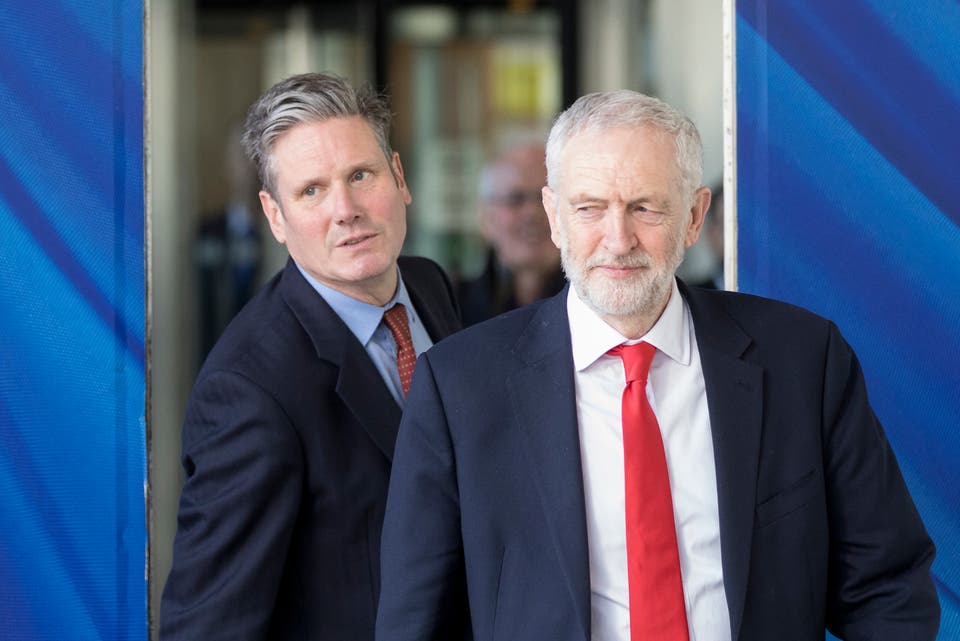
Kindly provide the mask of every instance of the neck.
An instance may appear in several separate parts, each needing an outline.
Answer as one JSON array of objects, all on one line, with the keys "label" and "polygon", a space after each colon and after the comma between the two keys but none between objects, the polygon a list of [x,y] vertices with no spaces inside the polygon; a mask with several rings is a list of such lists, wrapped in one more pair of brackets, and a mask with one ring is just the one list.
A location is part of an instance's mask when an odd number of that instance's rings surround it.
[{"label": "neck", "polygon": [[320,278],[311,272],[311,276],[323,285],[362,302],[381,307],[388,303],[394,296],[399,286],[398,268],[395,266],[386,272],[376,277],[360,282],[331,281]]},{"label": "neck", "polygon": [[355,296],[359,299],[378,306],[384,306],[391,300],[396,293],[399,286],[399,280],[397,268],[395,267],[386,273],[375,283],[363,290],[360,296]]}]

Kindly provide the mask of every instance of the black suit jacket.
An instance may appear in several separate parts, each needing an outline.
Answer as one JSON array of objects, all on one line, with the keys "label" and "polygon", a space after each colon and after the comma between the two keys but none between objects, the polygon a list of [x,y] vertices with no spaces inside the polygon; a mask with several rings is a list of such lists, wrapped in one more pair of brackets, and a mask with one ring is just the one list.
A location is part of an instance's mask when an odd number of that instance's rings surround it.
[{"label": "black suit jacket", "polygon": [[[795,307],[747,295],[681,288],[691,310],[703,369],[715,451],[723,575],[734,641],[823,641],[825,626],[844,639],[880,641],[933,640],[938,626],[939,606],[929,572],[935,550],[918,516],[881,427],[870,408],[858,361],[833,324]],[[476,640],[590,641],[591,620],[588,549],[570,334],[565,293],[466,330],[442,342],[420,358],[400,430],[383,533],[383,580],[377,628],[377,641],[421,641],[457,638],[469,624]]]},{"label": "black suit jacket", "polygon": [[[508,270],[498,263],[495,253],[491,249],[488,253],[485,268],[476,278],[462,281],[456,286],[456,293],[460,308],[464,327],[473,325],[518,307],[512,282],[512,276]],[[544,285],[539,299],[555,295],[565,287],[566,280],[558,263],[555,271]]]},{"label": "black suit jacket", "polygon": [[[173,566],[164,591],[161,609],[161,638],[169,640],[261,639],[372,640],[379,585],[379,545],[389,473],[401,411],[361,344],[290,261],[231,323],[203,366],[189,402],[183,430],[182,459],[186,477],[180,502]],[[449,281],[437,265],[425,259],[400,258],[401,274],[419,316],[435,341],[459,329],[459,320]]]}]

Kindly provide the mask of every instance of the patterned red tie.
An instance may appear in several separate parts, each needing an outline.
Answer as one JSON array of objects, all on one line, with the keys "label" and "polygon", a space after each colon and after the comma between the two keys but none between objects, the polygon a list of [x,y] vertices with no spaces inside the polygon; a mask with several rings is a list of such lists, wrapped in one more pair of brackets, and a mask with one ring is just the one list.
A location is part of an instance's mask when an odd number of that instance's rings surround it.
[{"label": "patterned red tie", "polygon": [[689,641],[670,485],[662,439],[657,420],[647,398],[645,389],[649,370],[656,348],[647,342],[631,345],[621,345],[609,351],[610,355],[620,356],[624,364],[626,385],[622,398],[622,415],[624,454],[626,533],[631,641]]},{"label": "patterned red tie", "polygon": [[386,311],[383,317],[384,322],[392,333],[397,347],[397,365],[404,396],[408,394],[416,361],[416,355],[413,345],[404,304],[396,303],[390,310]]}]

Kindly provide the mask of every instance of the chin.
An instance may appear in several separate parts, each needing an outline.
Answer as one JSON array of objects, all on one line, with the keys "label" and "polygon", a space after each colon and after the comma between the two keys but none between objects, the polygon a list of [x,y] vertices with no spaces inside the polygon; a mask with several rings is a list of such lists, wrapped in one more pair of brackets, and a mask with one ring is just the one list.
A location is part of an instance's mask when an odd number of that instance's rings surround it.
[{"label": "chin", "polygon": [[670,279],[659,277],[652,280],[641,276],[628,282],[617,282],[603,281],[591,283],[574,283],[575,289],[580,296],[593,310],[602,315],[624,317],[651,313],[661,307],[670,288]]}]

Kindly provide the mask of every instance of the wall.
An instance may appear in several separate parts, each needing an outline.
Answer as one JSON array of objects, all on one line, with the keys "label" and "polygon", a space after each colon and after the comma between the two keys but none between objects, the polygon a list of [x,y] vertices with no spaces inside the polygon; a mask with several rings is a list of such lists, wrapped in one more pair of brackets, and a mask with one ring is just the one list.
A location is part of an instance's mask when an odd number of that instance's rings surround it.
[{"label": "wall", "polygon": [[960,5],[956,1],[854,0],[831,2],[740,0],[736,5],[736,84],[738,268],[740,289],[797,303],[833,319],[857,352],[867,379],[872,404],[900,461],[900,466],[939,553],[933,569],[944,612],[939,639],[960,639],[960,473],[956,472],[960,454],[960,211],[960,186],[955,173],[960,161]]},{"label": "wall", "polygon": [[156,624],[163,578],[169,573],[181,480],[179,425],[195,373],[196,295],[194,262],[195,158],[185,150],[192,148],[195,128],[193,87],[195,48],[192,38],[182,37],[193,31],[194,15],[191,4],[177,0],[150,0],[146,18],[148,43],[146,50],[145,89],[148,130],[146,154],[149,240],[147,250],[149,265],[148,312],[150,351],[148,420],[149,430],[149,490],[150,584],[149,591],[150,623]]},{"label": "wall", "polygon": [[82,2],[0,3],[0,271],[0,594],[0,635],[5,639],[141,639],[146,633],[145,391],[142,10],[141,2],[89,0]]}]

